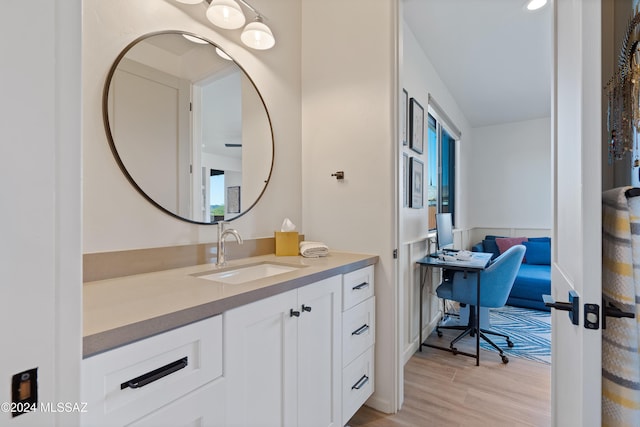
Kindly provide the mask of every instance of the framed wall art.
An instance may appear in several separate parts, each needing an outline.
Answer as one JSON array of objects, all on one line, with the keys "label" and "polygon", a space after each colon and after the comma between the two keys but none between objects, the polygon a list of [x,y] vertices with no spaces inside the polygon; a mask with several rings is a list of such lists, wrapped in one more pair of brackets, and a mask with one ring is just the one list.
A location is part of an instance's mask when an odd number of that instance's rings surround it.
[{"label": "framed wall art", "polygon": [[410,199],[410,208],[423,208],[423,196],[424,166],[423,162],[419,160],[415,157],[411,157],[409,168],[411,194]]},{"label": "framed wall art", "polygon": [[227,213],[240,213],[240,186],[231,186],[227,188]]},{"label": "framed wall art", "polygon": [[409,119],[410,129],[410,138],[409,145],[411,149],[418,153],[422,154],[424,149],[424,109],[415,98],[411,98],[410,103]]}]

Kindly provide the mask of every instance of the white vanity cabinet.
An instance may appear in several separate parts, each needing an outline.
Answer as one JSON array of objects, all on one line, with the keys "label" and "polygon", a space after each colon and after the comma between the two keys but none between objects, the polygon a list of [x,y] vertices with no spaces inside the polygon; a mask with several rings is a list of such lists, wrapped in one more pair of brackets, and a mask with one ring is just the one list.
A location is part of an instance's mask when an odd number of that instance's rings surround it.
[{"label": "white vanity cabinet", "polygon": [[216,316],[87,358],[82,361],[82,401],[87,403],[86,412],[81,415],[82,426],[125,426],[148,427],[193,425],[206,426],[225,426],[225,381],[222,375],[222,316]]},{"label": "white vanity cabinet", "polygon": [[341,426],[341,354],[342,276],[338,275],[318,282],[233,309],[224,314],[224,353],[227,394],[227,426]]},{"label": "white vanity cabinet", "polygon": [[349,420],[371,395],[374,389],[374,354],[375,330],[374,266],[369,266],[343,275],[343,290],[342,354],[342,425],[346,424]]}]

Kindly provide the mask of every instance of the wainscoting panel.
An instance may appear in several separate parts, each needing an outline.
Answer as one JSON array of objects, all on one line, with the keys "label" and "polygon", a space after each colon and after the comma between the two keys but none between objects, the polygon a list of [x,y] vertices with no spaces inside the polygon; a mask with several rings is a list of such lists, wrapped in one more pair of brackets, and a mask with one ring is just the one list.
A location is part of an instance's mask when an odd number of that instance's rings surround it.
[{"label": "wainscoting panel", "polygon": [[[440,282],[440,271],[433,271],[426,279],[422,301],[419,300],[420,292],[420,267],[415,263],[427,254],[435,251],[435,239],[426,238],[406,243],[404,248],[407,255],[407,268],[403,269],[407,274],[403,281],[405,304],[406,309],[404,315],[405,328],[404,347],[404,362],[406,363],[418,349],[419,343],[419,327],[423,328],[423,337],[427,336],[434,328],[441,315],[438,300],[435,294],[435,289]],[[420,303],[423,307],[423,322],[420,326]]]}]

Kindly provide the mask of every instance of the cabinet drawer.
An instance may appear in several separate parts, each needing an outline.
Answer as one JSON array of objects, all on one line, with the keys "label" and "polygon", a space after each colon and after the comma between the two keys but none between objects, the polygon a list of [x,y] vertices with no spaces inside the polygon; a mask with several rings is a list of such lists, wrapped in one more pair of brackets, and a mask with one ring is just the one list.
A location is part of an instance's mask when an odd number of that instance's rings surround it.
[{"label": "cabinet drawer", "polygon": [[356,359],[343,370],[343,388],[342,392],[343,410],[343,414],[342,425],[346,425],[349,420],[364,403],[374,390],[374,354],[373,347],[371,347]]},{"label": "cabinet drawer", "polygon": [[342,339],[343,355],[343,367],[349,363],[375,342],[375,297],[371,297],[343,313]]},{"label": "cabinet drawer", "polygon": [[165,427],[190,426],[223,427],[225,424],[225,397],[224,378],[219,378],[214,381],[200,388],[130,424],[126,427]]},{"label": "cabinet drawer", "polygon": [[149,413],[222,375],[222,316],[216,316],[109,351],[88,358],[82,361],[82,387],[81,394],[87,405],[87,413],[83,415],[83,425],[124,425]]},{"label": "cabinet drawer", "polygon": [[343,275],[343,310],[346,310],[354,306],[368,298],[374,294],[374,266],[372,265]]}]

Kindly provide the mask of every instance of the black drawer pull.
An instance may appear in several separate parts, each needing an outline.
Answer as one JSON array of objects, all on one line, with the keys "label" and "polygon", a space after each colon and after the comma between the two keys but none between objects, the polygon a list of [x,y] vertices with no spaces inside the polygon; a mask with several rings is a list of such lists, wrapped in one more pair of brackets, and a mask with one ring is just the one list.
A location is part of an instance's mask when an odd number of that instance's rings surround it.
[{"label": "black drawer pull", "polygon": [[369,284],[368,282],[364,282],[356,286],[352,287],[352,290],[360,290],[369,286]]},{"label": "black drawer pull", "polygon": [[128,387],[133,389],[140,388],[164,377],[184,368],[188,365],[188,358],[186,357],[149,372],[121,384],[121,389],[124,389]]},{"label": "black drawer pull", "polygon": [[352,331],[352,335],[360,335],[369,330],[369,325],[365,324],[353,332]]},{"label": "black drawer pull", "polygon": [[367,375],[363,375],[358,381],[357,383],[353,385],[351,389],[354,390],[359,390],[367,384],[369,380],[369,378]]}]

